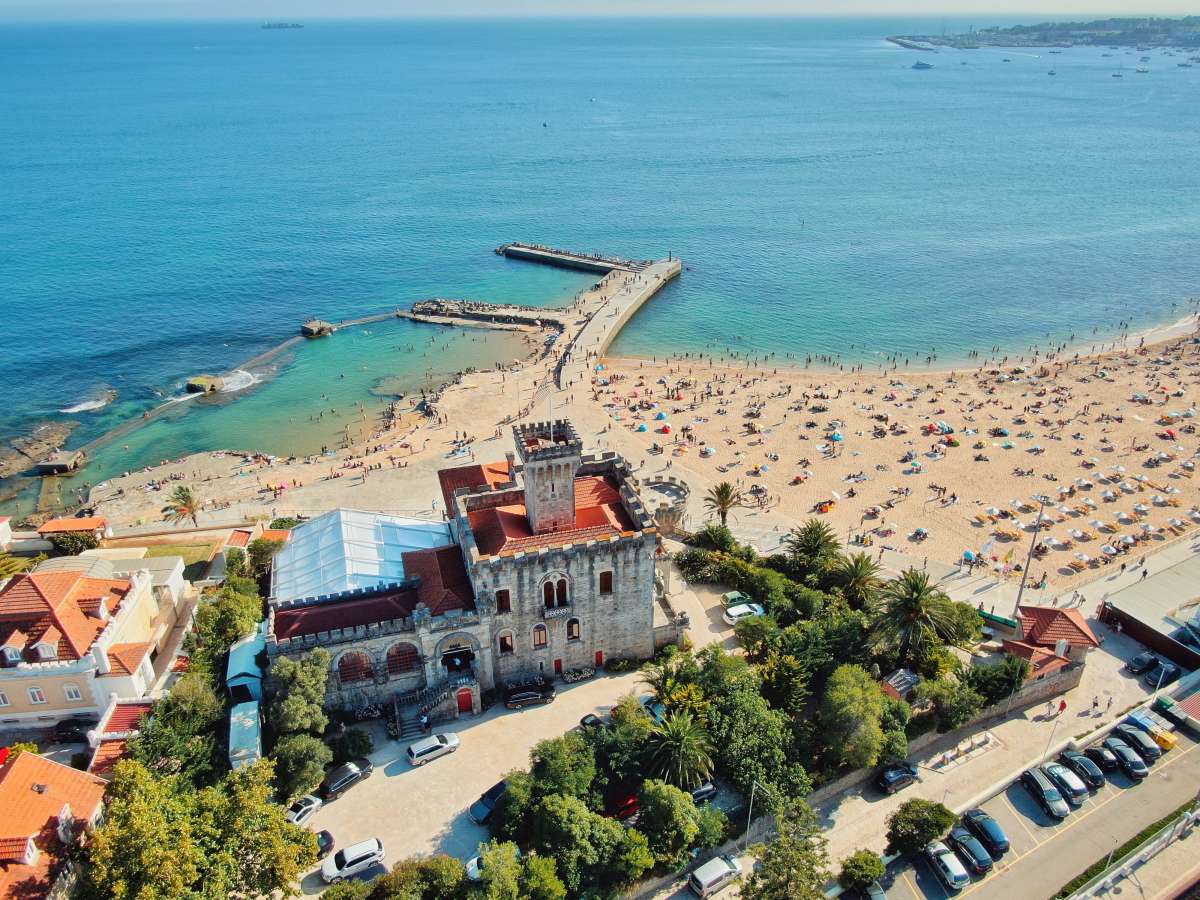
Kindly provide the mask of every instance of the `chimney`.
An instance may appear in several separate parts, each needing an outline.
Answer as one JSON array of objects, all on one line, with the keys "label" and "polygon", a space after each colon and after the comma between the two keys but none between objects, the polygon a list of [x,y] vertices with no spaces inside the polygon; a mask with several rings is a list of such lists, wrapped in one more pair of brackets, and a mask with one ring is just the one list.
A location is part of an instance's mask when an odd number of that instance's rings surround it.
[{"label": "chimney", "polygon": [[1055,654],[1060,657],[1067,658],[1069,657],[1070,647],[1069,641],[1065,638],[1061,638],[1056,641],[1055,648]]}]

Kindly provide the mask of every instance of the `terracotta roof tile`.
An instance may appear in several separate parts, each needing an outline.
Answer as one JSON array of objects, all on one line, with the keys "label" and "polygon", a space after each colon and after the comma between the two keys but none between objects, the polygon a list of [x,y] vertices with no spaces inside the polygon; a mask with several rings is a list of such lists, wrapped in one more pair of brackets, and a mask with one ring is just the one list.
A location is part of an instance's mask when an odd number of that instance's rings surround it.
[{"label": "terracotta roof tile", "polygon": [[148,642],[114,644],[110,647],[107,654],[110,667],[107,677],[129,676],[136,672],[142,661],[152,649],[153,644]]},{"label": "terracotta roof tile", "polygon": [[110,774],[118,762],[125,757],[128,749],[128,741],[124,738],[102,740],[96,748],[86,771],[94,775],[103,776]]},{"label": "terracotta roof tile", "polygon": [[290,539],[291,533],[291,529],[265,529],[260,537],[264,540],[276,542],[285,543]]},{"label": "terracotta roof tile", "polygon": [[135,701],[119,701],[114,707],[107,720],[101,722],[99,729],[102,735],[125,733],[137,730],[143,718],[151,714],[153,707],[153,702],[148,700],[139,700]]},{"label": "terracotta roof tile", "polygon": [[49,520],[36,530],[39,535],[74,532],[93,531],[106,528],[107,522],[104,517],[83,517],[79,518],[58,518]]},{"label": "terracotta roof tile", "polygon": [[235,529],[230,535],[226,543],[227,546],[234,547],[243,548],[247,546],[250,540],[250,532],[243,529]]},{"label": "terracotta roof tile", "polygon": [[77,571],[50,571],[18,574],[0,592],[0,639],[6,643],[14,640],[14,633],[19,631],[27,635],[26,652],[48,635],[51,641],[57,641],[59,659],[81,659],[107,624],[97,615],[101,602],[105,602],[110,614],[115,614],[131,586],[129,580],[89,578]]},{"label": "terracotta roof tile", "polygon": [[1007,640],[1002,643],[1003,649],[1012,655],[1027,660],[1030,664],[1030,670],[1026,680],[1031,680],[1060,670],[1070,664],[1070,660],[1059,656],[1047,649],[1021,641]]},{"label": "terracotta roof tile", "polygon": [[451,510],[454,491],[461,488],[474,488],[484,486],[494,488],[511,481],[507,461],[476,464],[440,470],[438,476],[447,512]]},{"label": "terracotta roof tile", "polygon": [[418,602],[426,605],[434,616],[452,610],[474,610],[474,597],[460,548],[455,544],[444,547],[403,553],[402,559],[406,576],[419,577],[421,581],[418,591]]},{"label": "terracotta roof tile", "polygon": [[1053,646],[1061,639],[1066,639],[1071,647],[1087,646],[1098,647],[1100,642],[1079,610],[1028,606],[1023,606],[1018,609],[1018,618],[1022,626],[1023,639],[1027,642],[1044,646]]},{"label": "terracotta roof tile", "polygon": [[1193,719],[1200,721],[1200,691],[1178,703],[1178,708]]}]

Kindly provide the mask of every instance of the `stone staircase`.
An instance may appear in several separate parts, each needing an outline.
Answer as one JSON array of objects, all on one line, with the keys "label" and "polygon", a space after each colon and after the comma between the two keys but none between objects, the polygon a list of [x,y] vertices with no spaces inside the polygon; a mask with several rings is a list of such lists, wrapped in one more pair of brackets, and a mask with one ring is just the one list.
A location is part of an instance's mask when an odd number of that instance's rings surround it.
[{"label": "stone staircase", "polygon": [[454,702],[454,692],[458,687],[472,685],[475,680],[474,675],[460,675],[438,681],[421,689],[404,694],[394,695],[393,702],[397,721],[399,725],[398,741],[418,736],[422,733],[420,721],[422,715],[427,715],[432,723],[448,718],[447,707]]}]

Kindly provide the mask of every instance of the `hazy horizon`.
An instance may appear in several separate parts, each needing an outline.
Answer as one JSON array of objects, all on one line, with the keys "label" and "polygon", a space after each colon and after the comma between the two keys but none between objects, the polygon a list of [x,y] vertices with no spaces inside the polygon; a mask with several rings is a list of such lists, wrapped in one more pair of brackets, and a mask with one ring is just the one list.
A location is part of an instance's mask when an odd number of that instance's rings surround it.
[{"label": "hazy horizon", "polygon": [[949,17],[983,26],[995,21],[1104,18],[1111,16],[1182,16],[1196,13],[1194,4],[1180,0],[1158,0],[1153,11],[1132,3],[1097,3],[1092,0],[1058,0],[1049,4],[1036,0],[1015,0],[1002,5],[993,0],[848,0],[832,11],[827,3],[803,0],[752,0],[748,3],[677,0],[585,0],[566,9],[556,0],[513,0],[502,4],[489,0],[447,0],[431,15],[429,4],[402,0],[233,0],[42,0],[0,0],[0,21],[240,20],[301,20],[379,18],[442,19],[668,17],[701,17],[724,16],[749,17],[778,16],[824,18],[879,17],[913,19],[932,17]]}]

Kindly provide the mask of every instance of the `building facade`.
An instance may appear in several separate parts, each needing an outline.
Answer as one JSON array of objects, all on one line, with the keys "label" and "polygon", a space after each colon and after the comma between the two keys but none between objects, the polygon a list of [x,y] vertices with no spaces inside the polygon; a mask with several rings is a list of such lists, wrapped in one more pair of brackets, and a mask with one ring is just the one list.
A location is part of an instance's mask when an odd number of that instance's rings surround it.
[{"label": "building facade", "polygon": [[447,512],[447,523],[396,522],[394,517],[378,516],[374,536],[375,558],[368,551],[365,522],[344,540],[345,574],[338,559],[331,564],[338,578],[315,578],[297,568],[317,558],[305,529],[329,527],[318,518],[295,529],[291,544],[276,558],[275,586],[310,584],[347,588],[313,596],[290,596],[275,589],[266,641],[269,658],[298,654],[320,645],[332,654],[329,703],[346,709],[394,699],[431,706],[444,699],[455,712],[478,708],[478,693],[533,675],[550,677],[572,668],[601,665],[611,658],[648,658],[654,653],[654,563],[659,538],[626,462],[614,453],[584,456],[582,443],[568,421],[514,427],[516,452],[503,461],[452,468],[438,473]]}]

